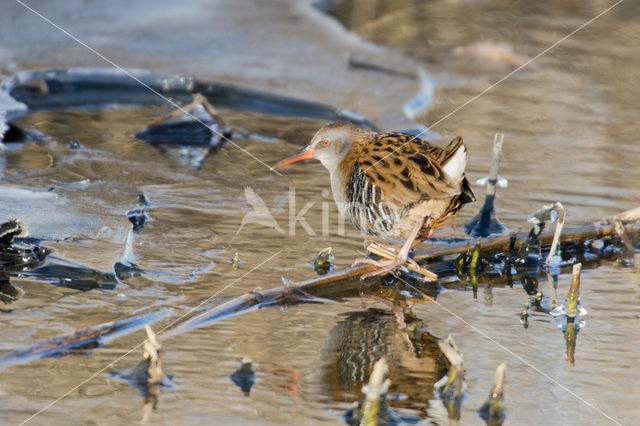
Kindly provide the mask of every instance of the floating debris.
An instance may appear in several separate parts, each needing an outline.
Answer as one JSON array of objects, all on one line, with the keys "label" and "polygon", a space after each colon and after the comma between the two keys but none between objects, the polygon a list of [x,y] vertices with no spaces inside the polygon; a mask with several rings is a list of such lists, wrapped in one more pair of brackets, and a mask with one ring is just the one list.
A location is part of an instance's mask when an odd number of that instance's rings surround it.
[{"label": "floating debris", "polygon": [[128,219],[133,225],[133,231],[136,233],[140,233],[144,229],[146,222],[150,219],[146,212],[146,207],[140,207],[142,208],[137,208],[129,210],[126,214]]},{"label": "floating debris", "polygon": [[507,181],[498,176],[504,138],[504,134],[496,133],[494,137],[492,159],[489,177],[478,180],[478,184],[486,184],[486,193],[484,205],[478,214],[463,226],[463,230],[469,235],[476,237],[486,237],[492,234],[508,232],[508,230],[498,219],[495,212],[494,202],[496,195],[496,185],[503,187],[507,187]]},{"label": "floating debris", "polygon": [[78,353],[71,350],[98,348],[116,338],[129,333],[170,314],[172,309],[164,309],[154,312],[139,315],[120,320],[78,330],[72,333],[61,335],[48,339],[29,347],[0,355],[0,368],[21,364],[36,358],[59,356],[71,353]]},{"label": "floating debris", "polygon": [[134,263],[132,263],[119,261],[114,263],[113,267],[115,276],[122,281],[136,277],[142,276],[146,272]]},{"label": "floating debris", "polygon": [[232,373],[229,377],[233,383],[240,387],[245,396],[249,396],[251,389],[253,385],[257,379],[254,371],[252,368],[252,359],[246,355],[242,360],[240,368]]},{"label": "floating debris", "polygon": [[234,270],[237,270],[239,266],[240,259],[239,258],[239,253],[236,252],[231,262],[232,262],[232,266]]},{"label": "floating debris", "polygon": [[28,235],[27,229],[19,219],[13,218],[0,225],[0,270],[17,273],[21,276],[29,276],[49,282],[56,286],[77,289],[83,291],[99,288],[108,289],[113,289],[117,283],[115,276],[108,272],[104,272],[74,264],[63,259],[57,258],[61,263],[46,262],[48,257],[54,250],[36,245],[24,247],[13,245],[15,237],[20,236],[24,238]]},{"label": "floating debris", "polygon": [[449,335],[446,341],[438,341],[439,348],[446,357],[450,364],[447,374],[434,385],[436,397],[442,401],[447,411],[449,419],[460,420],[460,411],[466,388],[464,377],[463,356],[460,352],[451,335]]},{"label": "floating debris", "polygon": [[212,152],[220,148],[231,136],[230,126],[222,119],[205,97],[197,92],[193,97],[193,101],[187,105],[171,113],[136,133],[135,137],[145,141],[158,148],[170,155],[179,159],[184,164],[198,169],[206,157]]},{"label": "floating debris", "polygon": [[152,410],[157,407],[158,399],[160,392],[163,387],[170,388],[174,388],[173,377],[163,372],[159,354],[161,348],[156,335],[148,325],[145,326],[147,337],[144,343],[143,358],[136,367],[119,370],[113,370],[106,374],[120,380],[128,384],[137,388],[144,397],[143,416],[143,423],[149,420]]},{"label": "floating debris", "polygon": [[529,319],[530,315],[529,312],[530,308],[530,304],[528,303],[526,304],[525,304],[521,312],[520,313],[520,322],[526,330],[527,327],[528,329],[529,323]]},{"label": "floating debris", "polygon": [[161,347],[157,339],[156,335],[148,325],[144,326],[147,336],[143,348],[143,358],[136,367],[120,370],[114,370],[108,373],[108,375],[122,380],[141,389],[149,386],[158,384],[170,387],[172,386],[172,377],[164,374],[162,368],[161,361],[159,355]]},{"label": "floating debris", "polygon": [[335,258],[332,252],[332,248],[328,247],[320,252],[316,257],[314,261],[314,268],[315,272],[319,275],[325,275],[328,273],[333,272],[334,268],[333,262]]},{"label": "floating debris", "polygon": [[70,141],[68,145],[70,149],[75,150],[80,150],[84,149],[84,147],[80,141],[76,139],[71,141]]},{"label": "floating debris", "polygon": [[8,248],[12,243],[14,238],[18,236],[27,236],[28,234],[27,228],[25,226],[18,218],[12,218],[7,221],[1,224],[0,225],[0,250]]},{"label": "floating debris", "polygon": [[4,273],[0,272],[0,301],[6,304],[10,304],[14,302],[20,298],[25,292],[19,288],[12,285],[10,281],[10,276],[8,273]]},{"label": "floating debris", "polygon": [[[210,80],[202,80],[183,75],[166,75],[156,74],[146,70],[131,70],[129,75],[112,68],[69,68],[65,69],[31,70],[19,72],[3,80],[0,95],[4,104],[13,117],[38,109],[58,108],[61,104],[71,108],[88,108],[110,104],[164,105],[166,101],[149,90],[149,88],[165,97],[185,102],[194,94],[199,93],[205,96],[212,103],[238,110],[251,111],[266,114],[316,119],[326,121],[338,121],[351,122],[361,127],[377,131],[377,127],[359,113],[329,105],[274,94],[236,85]],[[137,78],[132,79],[131,74]]]},{"label": "floating debris", "polygon": [[28,231],[24,224],[17,218],[12,218],[0,225],[0,271],[27,271],[43,264],[48,256],[53,250],[36,245],[27,247],[19,247],[15,245],[14,239],[19,236],[23,238],[28,237]]},{"label": "floating debris", "polygon": [[490,426],[498,426],[502,425],[506,417],[503,405],[504,399],[504,386],[506,366],[506,362],[502,362],[496,369],[493,387],[486,402],[482,405],[478,412],[481,418]]},{"label": "floating debris", "polygon": [[80,265],[72,264],[63,259],[55,258],[63,263],[57,263],[49,262],[43,265],[28,271],[23,271],[21,275],[33,277],[37,279],[46,281],[55,286],[73,289],[81,291],[87,291],[95,289],[113,290],[118,283],[114,273],[97,270],[90,267]]},{"label": "floating debris", "polygon": [[51,137],[43,133],[31,128],[22,127],[12,121],[8,121],[6,124],[6,129],[3,136],[0,139],[0,143],[22,143],[31,142],[50,141]]},{"label": "floating debris", "polygon": [[151,202],[147,196],[143,193],[141,193],[136,196],[137,201],[140,205],[148,207],[151,206]]}]

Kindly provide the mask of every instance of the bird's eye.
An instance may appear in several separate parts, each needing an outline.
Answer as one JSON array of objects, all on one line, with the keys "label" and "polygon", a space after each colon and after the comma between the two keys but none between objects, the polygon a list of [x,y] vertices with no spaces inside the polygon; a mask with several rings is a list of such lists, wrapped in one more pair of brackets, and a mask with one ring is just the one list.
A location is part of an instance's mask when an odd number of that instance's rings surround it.
[{"label": "bird's eye", "polygon": [[325,139],[322,140],[322,144],[326,146],[330,144],[330,140],[325,138]]}]

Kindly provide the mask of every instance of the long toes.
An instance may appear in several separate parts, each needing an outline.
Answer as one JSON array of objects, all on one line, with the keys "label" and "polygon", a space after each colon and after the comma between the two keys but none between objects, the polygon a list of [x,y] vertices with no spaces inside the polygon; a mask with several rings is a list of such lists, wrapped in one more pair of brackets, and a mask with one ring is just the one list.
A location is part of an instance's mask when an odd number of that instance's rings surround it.
[{"label": "long toes", "polygon": [[394,261],[390,261],[388,262],[378,262],[377,265],[380,268],[370,273],[363,274],[361,277],[362,280],[371,277],[385,274],[393,270],[399,265]]},{"label": "long toes", "polygon": [[416,261],[410,258],[408,258],[406,263],[407,263],[417,268],[421,268],[420,267]]},{"label": "long toes", "polygon": [[351,266],[355,266],[358,264],[370,264],[375,266],[379,266],[379,262],[373,259],[367,258],[358,258],[360,259],[355,259]]}]

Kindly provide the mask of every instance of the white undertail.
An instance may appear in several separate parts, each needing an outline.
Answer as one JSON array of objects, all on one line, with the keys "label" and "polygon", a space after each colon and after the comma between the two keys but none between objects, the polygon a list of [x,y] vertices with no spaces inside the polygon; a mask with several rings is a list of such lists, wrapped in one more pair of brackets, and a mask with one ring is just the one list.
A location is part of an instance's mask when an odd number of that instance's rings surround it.
[{"label": "white undertail", "polygon": [[467,159],[466,145],[461,145],[456,152],[450,159],[447,163],[442,169],[454,180],[459,180],[462,176],[466,167]]}]

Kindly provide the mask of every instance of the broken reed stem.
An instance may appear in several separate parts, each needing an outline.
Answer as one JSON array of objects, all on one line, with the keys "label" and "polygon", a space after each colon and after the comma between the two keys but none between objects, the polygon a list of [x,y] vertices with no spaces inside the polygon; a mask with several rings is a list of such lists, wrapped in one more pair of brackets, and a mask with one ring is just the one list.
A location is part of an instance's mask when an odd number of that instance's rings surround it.
[{"label": "broken reed stem", "polygon": [[504,417],[503,403],[504,399],[504,386],[506,366],[506,362],[504,362],[498,366],[495,372],[494,383],[490,394],[487,400],[481,409],[486,408],[488,418],[486,420],[488,425],[501,425],[503,421]]},{"label": "broken reed stem", "polygon": [[495,372],[494,381],[490,396],[493,399],[500,398],[503,396],[504,388],[505,374],[507,363],[503,361],[497,368]]},{"label": "broken reed stem", "polygon": [[578,312],[577,306],[579,297],[580,279],[581,267],[581,263],[578,263],[574,265],[573,264],[572,279],[571,283],[567,297],[566,310],[567,317],[573,317],[577,316]]},{"label": "broken reed stem", "polygon": [[496,191],[495,187],[496,187],[500,165],[501,158],[502,154],[504,135],[503,133],[496,133],[494,136],[493,148],[493,152],[490,171],[489,178],[487,185],[487,195],[491,196],[495,195]]},{"label": "broken reed stem", "polygon": [[555,205],[559,215],[554,234],[551,247],[548,256],[546,260],[546,264],[550,265],[552,257],[555,255],[556,249],[558,245],[560,237],[564,223],[565,217],[565,211],[563,206],[560,202],[556,202]]}]

